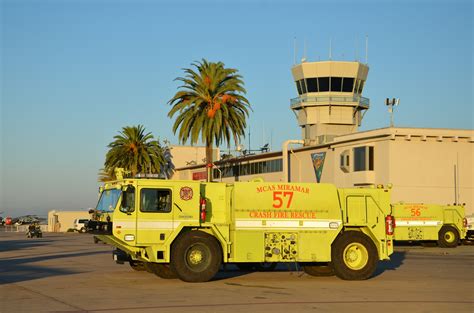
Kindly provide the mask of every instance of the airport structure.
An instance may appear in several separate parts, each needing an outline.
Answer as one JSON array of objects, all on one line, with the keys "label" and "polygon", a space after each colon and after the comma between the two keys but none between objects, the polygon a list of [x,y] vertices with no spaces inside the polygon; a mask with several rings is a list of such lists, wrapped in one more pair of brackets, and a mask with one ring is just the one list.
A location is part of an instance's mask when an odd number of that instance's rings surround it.
[{"label": "airport structure", "polygon": [[66,232],[70,229],[74,229],[74,219],[90,219],[90,214],[86,211],[61,211],[53,210],[48,212],[48,232]]},{"label": "airport structure", "polygon": [[[279,181],[332,183],[339,187],[365,187],[392,184],[392,202],[404,202],[450,204],[466,204],[466,215],[474,214],[474,180],[473,176],[474,144],[474,131],[461,129],[413,128],[390,127],[365,131],[357,131],[365,114],[370,107],[370,100],[362,96],[369,69],[368,65],[358,62],[322,61],[320,62],[303,62],[294,66],[292,70],[298,96],[291,100],[290,106],[301,129],[301,138],[285,141],[280,151],[226,158],[216,162],[213,174],[213,181],[248,181],[258,177],[268,181]],[[177,164],[173,179],[206,180],[206,170],[204,162],[196,164],[185,162],[186,154],[177,148],[172,155],[180,154],[181,164]]]}]

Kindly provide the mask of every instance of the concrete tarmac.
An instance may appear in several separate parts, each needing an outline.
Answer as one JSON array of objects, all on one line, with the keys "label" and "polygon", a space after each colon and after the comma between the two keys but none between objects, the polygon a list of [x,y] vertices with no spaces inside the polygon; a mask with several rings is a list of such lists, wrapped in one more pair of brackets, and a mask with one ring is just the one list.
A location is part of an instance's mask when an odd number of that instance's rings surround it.
[{"label": "concrete tarmac", "polygon": [[118,265],[113,262],[111,254],[112,248],[103,244],[94,244],[90,234],[46,234],[40,239],[27,239],[25,234],[0,232],[0,313],[19,312],[184,312],[270,312],[274,313],[313,312],[474,312],[474,246],[460,246],[454,249],[445,249],[436,247],[408,246],[397,247],[391,262],[380,262],[375,276],[365,281],[344,281],[335,277],[313,277],[296,270],[295,265],[280,264],[274,272],[244,272],[231,265],[219,272],[215,280],[205,283],[186,283],[176,279],[164,280],[146,272],[136,272],[127,265]]}]

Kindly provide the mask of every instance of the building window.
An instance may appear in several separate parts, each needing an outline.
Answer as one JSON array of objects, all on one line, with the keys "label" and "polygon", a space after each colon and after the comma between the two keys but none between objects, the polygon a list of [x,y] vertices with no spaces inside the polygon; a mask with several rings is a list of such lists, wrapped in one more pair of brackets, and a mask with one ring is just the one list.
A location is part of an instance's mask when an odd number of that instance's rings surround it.
[{"label": "building window", "polygon": [[296,81],[297,90],[299,95],[303,94],[302,93],[302,90],[300,85],[300,81]]},{"label": "building window", "polygon": [[350,172],[349,161],[349,150],[344,150],[340,155],[340,167],[343,172],[348,173]]},{"label": "building window", "polygon": [[340,92],[341,92],[342,86],[342,78],[340,77],[331,77],[331,91]]},{"label": "building window", "polygon": [[282,159],[276,159],[272,160],[258,162],[254,162],[245,164],[241,163],[229,164],[221,165],[218,169],[214,169],[213,173],[214,179],[219,179],[221,178],[242,176],[249,175],[261,174],[277,172],[282,172]]},{"label": "building window", "polygon": [[308,78],[307,80],[306,78],[307,90],[309,92],[318,92],[317,85],[317,78]]},{"label": "building window", "polygon": [[318,77],[319,92],[328,92],[329,90],[329,77],[320,77],[319,79]]},{"label": "building window", "polygon": [[374,169],[374,147],[369,146],[366,146],[362,147],[358,147],[354,148],[353,153],[354,151],[354,171],[373,171]]},{"label": "building window", "polygon": [[306,86],[305,81],[303,78],[301,81],[300,79],[301,89],[302,87],[302,92],[303,94],[307,93],[307,89]]},{"label": "building window", "polygon": [[162,213],[171,212],[171,190],[165,189],[142,189],[141,192],[140,205],[141,203],[140,210],[141,212],[145,212]]},{"label": "building window", "polygon": [[353,91],[354,79],[355,78],[352,78],[344,77],[342,85],[342,92],[351,92]]},{"label": "building window", "polygon": [[362,94],[363,89],[364,85],[364,81],[362,80],[361,80],[358,91],[358,94]]}]

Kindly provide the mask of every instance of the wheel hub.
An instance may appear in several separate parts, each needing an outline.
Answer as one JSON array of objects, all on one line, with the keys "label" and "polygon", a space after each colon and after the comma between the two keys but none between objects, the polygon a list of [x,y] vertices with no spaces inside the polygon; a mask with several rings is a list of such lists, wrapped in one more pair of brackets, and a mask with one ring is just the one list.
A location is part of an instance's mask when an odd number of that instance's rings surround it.
[{"label": "wheel hub", "polygon": [[454,240],[454,235],[450,232],[446,232],[445,235],[445,240],[450,243],[452,243]]},{"label": "wheel hub", "polygon": [[190,252],[189,256],[189,260],[191,264],[196,265],[202,262],[203,258],[203,255],[201,251],[199,250],[194,250]]},{"label": "wheel hub", "polygon": [[345,248],[344,253],[344,259],[346,266],[354,270],[359,270],[361,269],[367,264],[368,260],[368,252],[367,250],[362,244],[358,243],[352,243]]}]

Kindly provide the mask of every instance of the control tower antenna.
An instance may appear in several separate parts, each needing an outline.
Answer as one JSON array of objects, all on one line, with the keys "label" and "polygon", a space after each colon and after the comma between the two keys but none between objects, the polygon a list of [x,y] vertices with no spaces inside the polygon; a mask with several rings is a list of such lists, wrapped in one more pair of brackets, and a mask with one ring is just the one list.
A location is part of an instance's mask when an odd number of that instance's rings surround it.
[{"label": "control tower antenna", "polygon": [[294,65],[298,64],[297,63],[297,44],[296,37],[294,37]]},{"label": "control tower antenna", "polygon": [[306,37],[304,40],[303,55],[302,62],[306,62],[307,58],[306,57],[307,48],[306,41]]},{"label": "control tower antenna", "polygon": [[332,38],[330,38],[330,60],[332,60]]},{"label": "control tower antenna", "polygon": [[359,61],[358,48],[358,38],[356,35],[355,40],[355,61]]},{"label": "control tower antenna", "polygon": [[368,35],[366,35],[366,51],[365,60],[366,62],[364,63],[368,64]]}]

